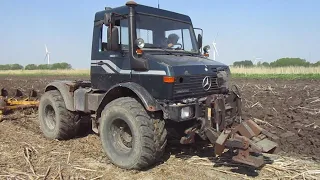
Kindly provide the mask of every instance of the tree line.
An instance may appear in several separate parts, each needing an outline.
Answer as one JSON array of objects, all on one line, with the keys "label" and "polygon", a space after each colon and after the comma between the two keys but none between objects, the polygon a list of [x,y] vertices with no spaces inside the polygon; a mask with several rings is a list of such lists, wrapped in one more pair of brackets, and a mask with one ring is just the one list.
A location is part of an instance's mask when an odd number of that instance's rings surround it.
[{"label": "tree line", "polygon": [[46,64],[38,64],[40,65],[33,64],[29,64],[25,66],[25,67],[19,64],[10,64],[0,65],[0,70],[50,70],[67,69],[72,69],[72,66],[70,64],[63,62],[62,63]]},{"label": "tree line", "polygon": [[262,66],[267,67],[279,67],[296,66],[311,67],[320,66],[320,61],[313,63],[309,62],[304,59],[298,58],[279,58],[281,59],[277,59],[277,60],[270,63],[266,62],[259,62],[256,64],[255,64],[250,60],[237,61],[233,63],[233,66],[242,67]]}]

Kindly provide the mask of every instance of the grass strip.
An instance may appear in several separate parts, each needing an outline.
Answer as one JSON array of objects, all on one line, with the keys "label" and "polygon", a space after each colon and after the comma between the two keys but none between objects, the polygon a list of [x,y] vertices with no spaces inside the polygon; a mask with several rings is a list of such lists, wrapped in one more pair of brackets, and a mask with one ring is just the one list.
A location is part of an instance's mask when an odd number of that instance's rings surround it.
[{"label": "grass strip", "polygon": [[320,79],[320,74],[247,74],[233,73],[232,76],[232,78],[240,78],[257,79]]}]

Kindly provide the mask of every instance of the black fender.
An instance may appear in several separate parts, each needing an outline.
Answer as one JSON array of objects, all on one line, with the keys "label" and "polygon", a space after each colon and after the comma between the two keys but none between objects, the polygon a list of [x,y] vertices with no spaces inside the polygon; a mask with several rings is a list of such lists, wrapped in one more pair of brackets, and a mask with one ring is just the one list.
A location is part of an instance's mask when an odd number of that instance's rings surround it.
[{"label": "black fender", "polygon": [[70,92],[70,87],[75,84],[74,82],[70,81],[55,81],[53,82],[52,82],[45,87],[45,92],[52,90],[58,90],[61,94],[65,103],[67,109],[71,111],[75,111],[74,101],[73,94],[74,93]]},{"label": "black fender", "polygon": [[127,82],[125,83],[120,83],[110,88],[105,94],[99,106],[97,111],[97,115],[99,115],[105,106],[111,101],[120,97],[130,96],[134,96],[136,95],[144,106],[147,111],[149,111],[153,112],[161,110],[160,106],[147,90],[138,84],[133,82]]}]

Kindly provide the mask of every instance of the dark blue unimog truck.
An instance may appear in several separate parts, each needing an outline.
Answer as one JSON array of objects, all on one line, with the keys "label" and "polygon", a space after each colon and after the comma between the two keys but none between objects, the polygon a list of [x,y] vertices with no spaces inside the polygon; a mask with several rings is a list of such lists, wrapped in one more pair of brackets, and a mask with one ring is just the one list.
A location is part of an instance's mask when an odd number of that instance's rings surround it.
[{"label": "dark blue unimog truck", "polygon": [[176,141],[182,144],[205,142],[213,144],[216,155],[222,155],[227,148],[231,152],[233,161],[260,168],[265,163],[262,157],[263,152],[274,152],[278,145],[274,142],[277,138],[260,127],[251,120],[241,119],[241,96],[237,86],[229,85],[230,70],[227,65],[209,59],[208,54],[210,46],[202,46],[202,33],[195,35],[195,29],[189,16],[156,8],[146,6],[130,1],[123,6],[115,8],[108,8],[95,14],[92,41],[90,81],[55,81],[48,84],[41,98],[39,108],[39,115],[40,127],[45,137],[52,139],[66,140],[76,136],[82,120],[89,116],[92,130],[100,136],[103,149],[107,156],[116,166],[126,169],[141,169],[149,167],[161,159],[168,143]]}]

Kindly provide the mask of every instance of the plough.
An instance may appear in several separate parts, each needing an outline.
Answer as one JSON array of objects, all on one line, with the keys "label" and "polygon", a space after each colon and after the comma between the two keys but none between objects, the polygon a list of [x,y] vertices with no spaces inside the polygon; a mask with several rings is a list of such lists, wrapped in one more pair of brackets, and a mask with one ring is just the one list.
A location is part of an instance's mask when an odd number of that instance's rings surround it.
[{"label": "plough", "polygon": [[21,90],[18,89],[17,88],[13,97],[11,97],[6,89],[2,88],[0,94],[0,121],[2,118],[2,116],[12,112],[19,109],[33,108],[37,108],[39,105],[38,94],[35,90],[31,90],[26,98],[26,95],[25,97]]},{"label": "plough", "polygon": [[208,97],[205,103],[205,118],[199,118],[201,124],[196,127],[190,128],[185,131],[186,136],[182,137],[180,141],[183,144],[188,144],[194,142],[194,137],[197,133],[202,139],[208,139],[214,146],[215,155],[220,156],[227,151],[232,152],[232,160],[237,163],[248,165],[255,168],[261,168],[265,163],[264,158],[261,154],[266,153],[271,154],[277,152],[279,149],[277,141],[280,139],[276,135],[272,134],[255,123],[253,120],[242,118],[241,101],[241,95],[237,86],[233,86],[236,90],[232,90],[230,94],[227,98],[222,95],[213,95]]}]

